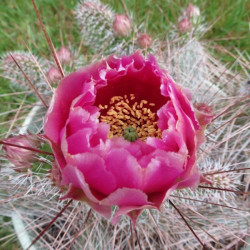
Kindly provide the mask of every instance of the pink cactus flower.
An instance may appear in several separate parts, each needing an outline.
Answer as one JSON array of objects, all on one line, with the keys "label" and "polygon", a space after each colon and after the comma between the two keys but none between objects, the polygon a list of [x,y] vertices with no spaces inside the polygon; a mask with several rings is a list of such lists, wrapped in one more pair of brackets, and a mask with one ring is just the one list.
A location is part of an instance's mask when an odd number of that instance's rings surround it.
[{"label": "pink cactus flower", "polygon": [[149,35],[145,33],[141,34],[140,34],[137,40],[138,43],[141,48],[146,48],[150,47],[150,46],[152,42],[152,37]]},{"label": "pink cactus flower", "polygon": [[178,23],[178,28],[181,33],[185,33],[189,31],[190,31],[190,30],[192,26],[191,22],[188,20],[190,19],[184,18]]},{"label": "pink cactus flower", "polygon": [[130,35],[131,31],[131,22],[129,18],[127,16],[123,15],[116,14],[114,20],[113,24],[113,28],[114,32],[117,37],[125,37]]},{"label": "pink cactus flower", "polygon": [[6,144],[4,145],[4,149],[6,153],[6,157],[14,166],[13,170],[14,169],[15,171],[20,172],[29,168],[32,167],[32,163],[37,160],[36,159],[34,151],[33,151],[19,147],[12,146],[7,144],[12,144],[24,147],[32,148],[33,149],[37,149],[39,144],[39,143],[38,139],[31,135],[19,135],[17,136],[10,137],[8,138],[3,140]]},{"label": "pink cactus flower", "polygon": [[48,71],[46,76],[47,76],[48,81],[53,84],[57,82],[62,79],[62,77],[58,69],[54,67],[50,67],[49,71]]},{"label": "pink cactus flower", "polygon": [[72,59],[72,55],[70,51],[64,46],[62,46],[60,50],[57,51],[57,55],[59,60],[61,63],[61,64],[65,64],[69,63]]},{"label": "pink cactus flower", "polygon": [[68,186],[68,191],[64,198],[70,198],[87,202],[91,207],[106,217],[110,217],[112,206],[119,206],[118,210],[113,218],[113,223],[117,222],[122,214],[130,216],[134,224],[141,211],[146,208],[155,208],[160,209],[161,204],[175,189],[186,188],[196,188],[202,179],[196,165],[196,155],[200,138],[204,135],[200,133],[201,128],[192,105],[184,90],[173,81],[166,71],[160,69],[152,55],[146,60],[139,51],[129,56],[116,57],[112,55],[106,59],[67,76],[59,84],[45,118],[44,133],[50,143],[61,172],[62,184]]}]

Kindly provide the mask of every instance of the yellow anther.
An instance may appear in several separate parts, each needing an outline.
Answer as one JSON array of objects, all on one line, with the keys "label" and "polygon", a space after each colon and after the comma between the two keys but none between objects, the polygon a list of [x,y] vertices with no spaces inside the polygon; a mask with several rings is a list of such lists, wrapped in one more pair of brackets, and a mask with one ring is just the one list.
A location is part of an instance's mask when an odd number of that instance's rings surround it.
[{"label": "yellow anther", "polygon": [[100,121],[107,123],[111,125],[109,135],[109,137],[118,136],[123,136],[126,128],[130,127],[134,128],[137,134],[138,134],[138,138],[144,141],[147,137],[152,136],[161,137],[161,132],[157,125],[156,117],[156,113],[152,112],[150,108],[156,105],[154,103],[150,103],[146,100],[142,100],[134,102],[133,100],[136,99],[135,94],[128,94],[130,95],[119,96],[115,96],[111,98],[109,104],[104,106],[100,104],[99,107],[101,110],[105,109],[108,111],[100,116]]}]

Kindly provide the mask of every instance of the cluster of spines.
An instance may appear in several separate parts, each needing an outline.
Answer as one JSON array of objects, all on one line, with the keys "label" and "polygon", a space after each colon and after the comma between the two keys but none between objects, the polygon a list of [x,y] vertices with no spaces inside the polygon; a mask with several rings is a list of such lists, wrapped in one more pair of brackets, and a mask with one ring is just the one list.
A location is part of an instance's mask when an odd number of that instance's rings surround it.
[{"label": "cluster of spines", "polygon": [[41,91],[47,88],[46,83],[39,67],[45,72],[47,71],[48,67],[48,61],[38,57],[28,52],[18,51],[13,51],[2,55],[1,58],[0,68],[2,71],[2,77],[9,79],[11,82],[19,87],[26,89],[29,89],[27,82],[24,76],[20,71],[14,60],[18,63],[25,73],[29,78],[37,89]]},{"label": "cluster of spines", "polygon": [[103,4],[98,0],[90,1],[87,0],[80,2],[77,6],[75,11],[77,20],[83,36],[84,42],[94,50],[94,52],[99,52],[103,49],[104,50],[110,46],[114,42],[115,38],[113,34],[113,30],[112,25],[113,25],[114,13],[108,6]]}]

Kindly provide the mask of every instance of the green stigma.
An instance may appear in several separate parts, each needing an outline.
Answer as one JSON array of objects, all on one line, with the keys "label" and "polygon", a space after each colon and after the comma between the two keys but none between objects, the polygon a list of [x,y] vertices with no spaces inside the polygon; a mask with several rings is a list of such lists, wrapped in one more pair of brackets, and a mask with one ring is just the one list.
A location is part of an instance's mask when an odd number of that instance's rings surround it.
[{"label": "green stigma", "polygon": [[138,135],[135,128],[132,127],[128,127],[124,129],[123,134],[124,139],[131,142],[135,142],[138,138]]}]

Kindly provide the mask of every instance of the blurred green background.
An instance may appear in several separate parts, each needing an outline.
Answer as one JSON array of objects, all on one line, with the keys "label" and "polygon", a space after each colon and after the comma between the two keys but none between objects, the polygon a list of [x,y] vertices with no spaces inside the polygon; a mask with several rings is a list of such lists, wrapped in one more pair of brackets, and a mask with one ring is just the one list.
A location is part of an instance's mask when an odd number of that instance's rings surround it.
[{"label": "blurred green background", "polygon": [[[249,31],[248,22],[249,17],[250,1],[244,0],[198,0],[191,2],[200,8],[201,14],[205,19],[207,26],[214,24],[202,39],[211,41],[216,41],[217,44],[224,46],[229,50],[233,52],[236,47],[242,51],[247,49]],[[10,50],[20,50],[25,49],[24,41],[26,41],[31,48],[39,54],[44,54],[49,53],[46,42],[40,29],[31,1],[27,0],[0,0],[0,35],[1,39],[0,48],[0,53]],[[171,23],[176,24],[182,9],[186,8],[189,4],[189,0],[124,0],[128,8],[133,14],[135,20],[138,24],[143,22],[147,25],[149,34],[162,38],[169,32]],[[72,44],[79,42],[78,28],[73,17],[73,12],[74,8],[79,1],[77,0],[67,0],[63,1],[57,0],[40,0],[36,2],[41,14],[47,30],[56,46],[60,46],[60,38],[62,37],[66,45],[69,41]],[[102,0],[102,2],[109,4],[113,9],[119,13],[125,13],[120,0]]]}]

